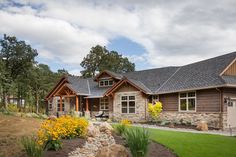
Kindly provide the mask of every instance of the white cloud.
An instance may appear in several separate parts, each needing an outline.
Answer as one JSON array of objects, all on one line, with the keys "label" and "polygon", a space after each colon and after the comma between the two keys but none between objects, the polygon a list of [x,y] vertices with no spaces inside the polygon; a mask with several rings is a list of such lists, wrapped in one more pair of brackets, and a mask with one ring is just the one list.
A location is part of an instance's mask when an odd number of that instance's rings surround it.
[{"label": "white cloud", "polygon": [[235,1],[228,0],[216,2],[211,0],[205,1],[165,1],[161,0],[157,1],[98,1],[83,1],[71,0],[66,3],[62,0],[58,1],[48,1],[44,0],[31,2],[25,1],[18,1],[18,4],[13,5],[7,1],[3,2],[0,13],[0,33],[5,33],[15,35],[20,38],[27,40],[37,47],[40,56],[46,58],[57,61],[77,67],[84,56],[88,53],[90,48],[96,44],[107,45],[112,39],[120,36],[125,37],[141,45],[145,48],[147,53],[140,56],[134,55],[128,57],[135,62],[145,62],[150,63],[150,66],[160,66],[181,65],[236,50],[236,42],[235,38],[236,34],[236,18]]}]

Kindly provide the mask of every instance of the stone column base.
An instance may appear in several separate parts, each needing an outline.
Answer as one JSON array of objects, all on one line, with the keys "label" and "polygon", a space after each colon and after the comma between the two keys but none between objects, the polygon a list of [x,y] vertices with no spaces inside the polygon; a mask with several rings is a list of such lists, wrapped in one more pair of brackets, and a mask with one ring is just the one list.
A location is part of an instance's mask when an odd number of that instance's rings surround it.
[{"label": "stone column base", "polygon": [[90,111],[85,111],[85,118],[90,118]]},{"label": "stone column base", "polygon": [[81,117],[82,116],[82,112],[78,111],[74,111],[75,117]]}]

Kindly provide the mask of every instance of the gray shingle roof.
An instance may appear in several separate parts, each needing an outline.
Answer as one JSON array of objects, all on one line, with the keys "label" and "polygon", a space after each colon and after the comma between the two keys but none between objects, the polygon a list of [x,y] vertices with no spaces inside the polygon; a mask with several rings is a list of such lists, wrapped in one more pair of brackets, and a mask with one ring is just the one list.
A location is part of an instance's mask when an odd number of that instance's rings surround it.
[{"label": "gray shingle roof", "polygon": [[234,60],[236,56],[236,52],[235,52],[220,56],[206,60],[183,66],[164,84],[156,93],[163,93],[176,91],[187,90],[187,89],[202,88],[211,87],[223,85],[225,84],[225,82],[220,75],[221,72]]},{"label": "gray shingle roof", "polygon": [[151,92],[155,92],[174,72],[180,67],[166,67],[164,68],[159,68],[146,70],[140,71],[130,72],[123,75],[129,79],[131,79],[136,80],[142,82]]},{"label": "gray shingle roof", "polygon": [[[121,79],[127,79],[140,88],[149,94],[159,94],[163,93],[174,92],[191,89],[213,87],[228,84],[236,84],[236,76],[220,76],[220,74],[236,57],[236,52],[235,52],[202,61],[180,67],[167,67],[131,72],[123,74],[117,74],[110,71],[106,71],[116,78]],[[107,90],[112,87],[98,87],[98,83],[92,78],[87,79],[83,79],[75,76],[68,76],[68,80],[70,84],[72,89],[78,93],[81,93],[90,97],[102,97]]]}]

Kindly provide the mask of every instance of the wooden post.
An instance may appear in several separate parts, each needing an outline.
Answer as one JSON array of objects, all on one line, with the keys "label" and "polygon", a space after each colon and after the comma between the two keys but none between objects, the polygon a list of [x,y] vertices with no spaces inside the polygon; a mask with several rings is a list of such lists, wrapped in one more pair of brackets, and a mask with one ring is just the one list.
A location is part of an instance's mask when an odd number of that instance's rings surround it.
[{"label": "wooden post", "polygon": [[88,102],[88,98],[86,98],[86,111],[89,111],[88,106],[89,105]]},{"label": "wooden post", "polygon": [[76,96],[76,110],[78,113],[79,109],[79,99],[77,95]]},{"label": "wooden post", "polygon": [[62,96],[60,96],[60,111],[62,111]]}]

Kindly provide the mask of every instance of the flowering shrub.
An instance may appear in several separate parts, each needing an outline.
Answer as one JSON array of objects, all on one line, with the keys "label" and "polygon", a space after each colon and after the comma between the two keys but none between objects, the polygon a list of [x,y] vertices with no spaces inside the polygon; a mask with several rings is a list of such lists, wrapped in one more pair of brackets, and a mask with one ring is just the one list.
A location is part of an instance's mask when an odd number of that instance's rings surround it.
[{"label": "flowering shrub", "polygon": [[123,125],[127,125],[128,126],[132,124],[132,122],[131,121],[127,119],[123,119],[123,121],[122,119],[120,123]]},{"label": "flowering shrub", "polygon": [[162,103],[160,102],[156,102],[154,105],[151,103],[148,104],[148,111],[152,119],[157,119],[162,111]]},{"label": "flowering shrub", "polygon": [[38,132],[37,131],[38,139],[38,144],[42,145],[46,143],[47,148],[49,149],[58,150],[60,147],[61,149],[61,143],[60,139],[63,138],[69,139],[72,138],[77,137],[81,137],[86,135],[88,125],[88,121],[84,119],[80,118],[74,118],[70,116],[62,116],[62,117],[52,120],[47,120],[44,122],[42,124]]}]

